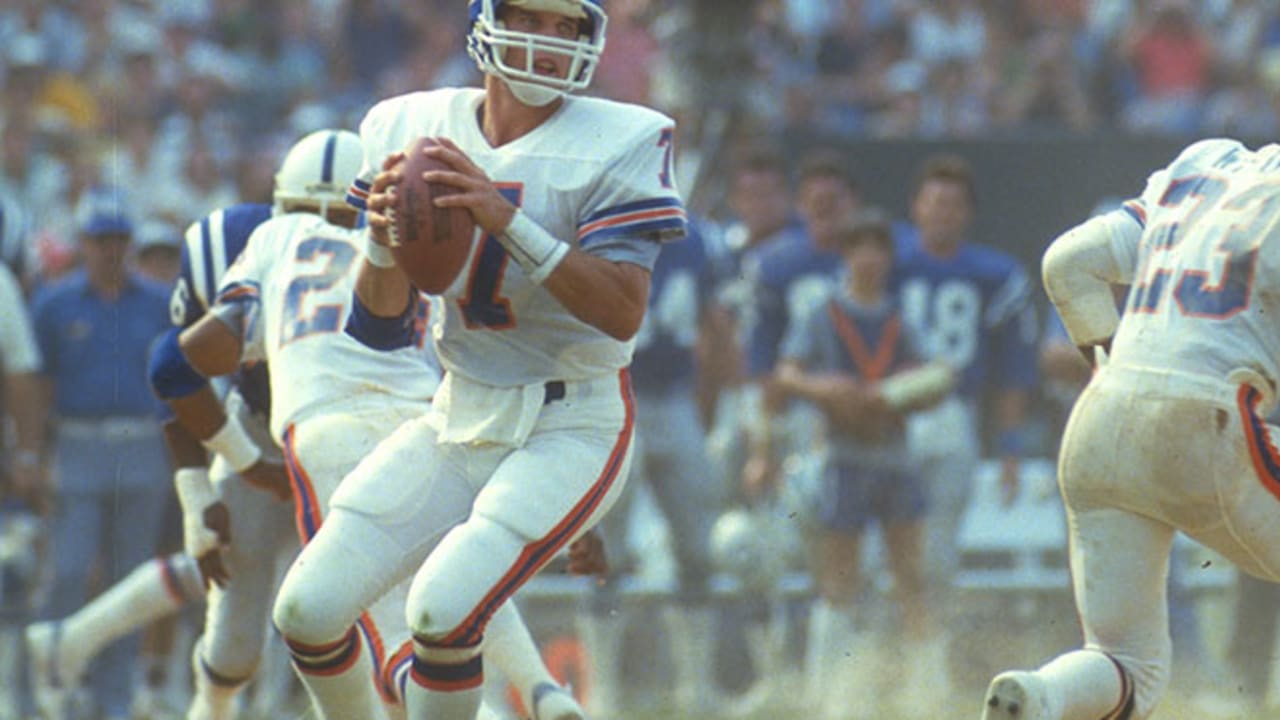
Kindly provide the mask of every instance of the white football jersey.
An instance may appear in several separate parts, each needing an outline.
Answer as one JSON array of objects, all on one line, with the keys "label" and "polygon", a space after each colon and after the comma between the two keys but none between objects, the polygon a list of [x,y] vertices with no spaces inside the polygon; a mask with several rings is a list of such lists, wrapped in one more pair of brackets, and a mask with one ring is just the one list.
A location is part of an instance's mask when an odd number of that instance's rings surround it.
[{"label": "white football jersey", "polygon": [[[517,206],[556,238],[609,260],[634,262],[651,270],[659,241],[684,235],[685,211],[672,179],[673,120],[643,107],[591,98],[568,96],[553,116],[531,132],[498,148],[490,146],[478,125],[478,110],[485,96],[481,89],[451,88],[399,96],[376,104],[363,121],[359,132],[365,149],[365,165],[347,200],[361,208],[373,178],[386,157],[423,136],[447,137],[457,144]],[[629,364],[634,343],[618,341],[572,316],[547,290],[529,280],[498,240],[478,229],[469,260],[451,287],[444,292],[443,318],[434,328],[438,354],[446,370],[492,386],[524,385],[554,379],[577,380],[614,372]]]},{"label": "white football jersey", "polygon": [[363,239],[362,231],[333,226],[314,214],[294,213],[273,218],[256,228],[243,252],[226,273],[218,294],[218,303],[247,303],[246,359],[265,358],[270,370],[272,404],[271,429],[274,438],[282,438],[285,428],[315,414],[358,404],[385,403],[397,400],[428,403],[442,378],[430,343],[422,341],[431,307],[425,297],[419,319],[419,345],[388,351],[370,349],[344,332],[351,305]]},{"label": "white football jersey", "polygon": [[1113,234],[1112,254],[1132,269],[1132,286],[1111,349],[1112,362],[1224,376],[1241,366],[1259,371],[1274,383],[1280,379],[1280,145],[1268,145],[1255,152],[1232,140],[1201,141],[1185,149],[1168,167],[1152,174],[1142,195],[1124,206],[1142,231]]}]

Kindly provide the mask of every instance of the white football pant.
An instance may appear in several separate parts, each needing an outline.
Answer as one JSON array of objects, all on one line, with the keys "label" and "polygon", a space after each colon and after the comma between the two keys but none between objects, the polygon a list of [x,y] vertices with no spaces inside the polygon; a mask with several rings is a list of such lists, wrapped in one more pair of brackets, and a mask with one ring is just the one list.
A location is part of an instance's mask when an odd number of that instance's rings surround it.
[{"label": "white football pant", "polygon": [[[1277,430],[1258,417],[1259,391],[1248,385],[1234,385],[1213,377],[1112,365],[1101,370],[1077,403],[1066,430],[1059,465],[1059,481],[1067,507],[1074,592],[1085,635],[1085,649],[1104,652],[1122,665],[1134,684],[1133,720],[1149,717],[1168,682],[1171,655],[1166,596],[1169,555],[1176,529],[1236,562],[1245,571],[1265,579],[1280,581],[1280,455],[1271,439]],[[1075,677],[1056,668],[1049,674],[1051,706],[1062,708],[1064,719],[1088,717],[1075,711],[1099,704],[1079,684],[1093,685],[1115,695],[1116,674],[1101,663],[1067,663],[1083,669]],[[1111,696],[1103,705],[1124,700]],[[1129,678],[1120,677],[1121,693]],[[1089,680],[1086,665],[1096,668]]]}]

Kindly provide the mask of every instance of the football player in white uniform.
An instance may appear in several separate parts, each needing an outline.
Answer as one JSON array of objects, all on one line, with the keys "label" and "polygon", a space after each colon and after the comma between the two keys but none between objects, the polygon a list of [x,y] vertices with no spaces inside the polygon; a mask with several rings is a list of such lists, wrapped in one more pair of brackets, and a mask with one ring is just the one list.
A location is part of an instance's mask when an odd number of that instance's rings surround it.
[{"label": "football player in white uniform", "polygon": [[[994,678],[985,698],[984,719],[1053,720],[1140,719],[1150,717],[1168,682],[1171,653],[1166,595],[1170,547],[1177,530],[1232,559],[1245,573],[1280,582],[1280,457],[1265,417],[1274,404],[1280,368],[1280,188],[1280,144],[1253,151],[1231,140],[1206,140],[1189,146],[1167,167],[1152,174],[1142,195],[1115,211],[1087,221],[1056,239],[1043,258],[1044,283],[1073,341],[1090,356],[1109,354],[1072,410],[1059,459],[1059,482],[1067,508],[1073,584],[1084,633],[1084,649],[1064,654],[1035,671],[1010,671]],[[1110,285],[1132,284],[1123,318],[1118,315]]]},{"label": "football player in white uniform", "polygon": [[[419,342],[408,342],[394,352],[374,353],[344,334],[361,234],[354,229],[359,211],[343,202],[345,187],[360,168],[362,151],[358,137],[349,131],[320,131],[303,140],[314,151],[306,156],[314,166],[329,165],[310,180],[320,179],[328,191],[315,193],[313,181],[299,187],[299,197],[289,199],[287,211],[257,227],[246,247],[224,277],[211,312],[182,336],[182,349],[199,373],[212,376],[261,359],[270,368],[272,408],[270,434],[283,447],[293,493],[297,533],[303,543],[315,533],[326,511],[328,500],[341,478],[394,427],[425,410],[440,378],[433,354]],[[380,670],[387,650],[383,639],[408,637],[403,622],[403,593],[398,600],[390,595],[380,606],[388,609],[377,618],[363,617],[358,625]],[[411,337],[421,337],[426,314],[404,328]],[[392,692],[383,679],[378,687],[389,701]]]},{"label": "football player in white uniform", "polygon": [[[314,151],[305,155],[315,167],[332,166],[318,173],[327,192],[318,192],[316,182],[305,183],[306,193],[288,199],[289,211],[261,224],[224,278],[213,309],[181,337],[181,349],[199,375],[217,375],[262,358],[271,370],[271,433],[283,447],[293,493],[298,534],[304,543],[318,531],[337,483],[382,439],[405,420],[424,414],[441,377],[431,346],[425,344],[428,305],[424,302],[388,345],[373,351],[342,331],[365,321],[351,305],[363,232],[355,229],[358,211],[343,202],[343,195],[360,166],[363,153],[358,136],[348,131],[319,131],[300,142]],[[339,653],[306,668],[321,676],[354,660],[367,647],[376,680],[361,676],[363,687],[376,690],[387,705],[398,702],[411,651],[403,610],[407,581],[385,595],[357,622],[347,654]],[[552,682],[513,607],[501,615],[502,633],[494,633],[491,641],[515,646],[506,653],[524,664],[503,664],[507,675],[532,697],[534,685]],[[357,705],[363,693],[347,698],[341,717],[379,717],[378,705]]]},{"label": "football player in white uniform", "polygon": [[[626,366],[646,307],[650,273],[662,241],[684,234],[684,209],[672,179],[673,121],[650,109],[567,94],[588,84],[603,45],[606,16],[595,0],[471,0],[469,50],[486,74],[484,90],[451,88],[396,97],[374,106],[361,125],[366,167],[352,190],[353,201],[367,202],[371,231],[356,287],[356,314],[368,321],[351,330],[369,344],[378,346],[414,313],[417,296],[389,253],[384,212],[399,176],[391,170],[401,150],[423,135],[439,138],[441,145],[426,152],[454,169],[426,174],[425,180],[453,185],[461,192],[435,200],[438,207],[466,207],[478,225],[469,264],[442,296],[440,324],[434,327],[436,348],[446,373],[430,413],[403,425],[345,480],[331,501],[332,513],[285,578],[274,614],[300,669],[348,651],[353,624],[376,596],[405,577],[413,576],[406,612],[415,642],[406,702],[410,718],[471,718],[477,710],[482,679],[481,642],[495,612],[558,551],[595,524],[620,493],[631,455],[634,413]],[[577,716],[547,712],[535,702],[533,713],[542,720]],[[357,678],[372,670],[358,661],[343,669]],[[314,691],[318,676],[303,674]]]}]

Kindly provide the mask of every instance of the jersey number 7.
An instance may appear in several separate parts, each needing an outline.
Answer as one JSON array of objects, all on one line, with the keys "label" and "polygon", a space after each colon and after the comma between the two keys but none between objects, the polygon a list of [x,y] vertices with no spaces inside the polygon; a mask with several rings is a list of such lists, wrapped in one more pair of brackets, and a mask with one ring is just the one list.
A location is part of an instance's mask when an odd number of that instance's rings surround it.
[{"label": "jersey number 7", "polygon": [[[457,301],[467,329],[478,329],[505,330],[515,326],[515,318],[508,298],[500,294],[502,279],[510,258],[506,250],[495,236],[486,232],[481,240],[482,245],[473,264],[464,295]],[[504,198],[518,208],[522,205],[523,183],[494,183]]]}]

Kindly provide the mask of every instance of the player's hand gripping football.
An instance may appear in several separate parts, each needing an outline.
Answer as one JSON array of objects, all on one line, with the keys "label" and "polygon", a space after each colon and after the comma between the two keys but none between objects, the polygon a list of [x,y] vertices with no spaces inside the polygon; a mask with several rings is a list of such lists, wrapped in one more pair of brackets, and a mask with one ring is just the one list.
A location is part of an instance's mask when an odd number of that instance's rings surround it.
[{"label": "player's hand gripping football", "polygon": [[502,195],[483,170],[476,165],[454,142],[444,137],[436,137],[437,144],[424,149],[425,154],[452,167],[452,171],[439,170],[423,173],[423,179],[430,183],[440,183],[457,188],[458,193],[434,197],[434,204],[440,208],[463,207],[470,211],[476,224],[490,234],[497,235],[506,230],[516,212],[516,207]]},{"label": "player's hand gripping football", "polygon": [[383,159],[382,170],[374,177],[366,203],[366,221],[375,242],[385,247],[391,247],[391,242],[388,228],[390,223],[386,213],[388,208],[394,204],[396,187],[403,178],[400,172],[394,168],[404,159],[404,152],[395,152]]},{"label": "player's hand gripping football", "polygon": [[259,490],[265,491],[280,501],[288,501],[292,499],[292,490],[284,464],[277,461],[260,458],[257,462],[239,473],[241,477],[246,483]]}]

